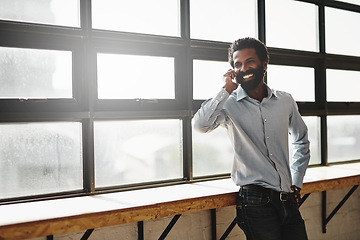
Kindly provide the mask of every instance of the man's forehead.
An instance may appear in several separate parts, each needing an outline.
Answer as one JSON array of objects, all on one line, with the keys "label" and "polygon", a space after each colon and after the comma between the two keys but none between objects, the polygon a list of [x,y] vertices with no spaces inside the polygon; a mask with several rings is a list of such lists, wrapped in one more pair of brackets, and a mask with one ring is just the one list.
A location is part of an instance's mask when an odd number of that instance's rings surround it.
[{"label": "man's forehead", "polygon": [[258,59],[258,57],[255,49],[253,48],[243,48],[245,49],[238,50],[233,53],[233,59],[246,60],[251,58]]}]

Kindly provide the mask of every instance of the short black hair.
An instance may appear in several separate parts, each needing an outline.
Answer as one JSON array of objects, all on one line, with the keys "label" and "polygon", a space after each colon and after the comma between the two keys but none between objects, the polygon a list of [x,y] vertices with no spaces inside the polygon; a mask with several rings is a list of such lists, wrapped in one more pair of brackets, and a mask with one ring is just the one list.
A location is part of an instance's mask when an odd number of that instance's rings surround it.
[{"label": "short black hair", "polygon": [[235,41],[231,44],[228,50],[228,60],[231,66],[234,68],[234,64],[233,55],[236,51],[248,48],[254,48],[256,52],[257,55],[262,63],[267,62],[269,62],[269,57],[267,48],[264,43],[254,38],[248,37],[244,38],[242,38]]}]

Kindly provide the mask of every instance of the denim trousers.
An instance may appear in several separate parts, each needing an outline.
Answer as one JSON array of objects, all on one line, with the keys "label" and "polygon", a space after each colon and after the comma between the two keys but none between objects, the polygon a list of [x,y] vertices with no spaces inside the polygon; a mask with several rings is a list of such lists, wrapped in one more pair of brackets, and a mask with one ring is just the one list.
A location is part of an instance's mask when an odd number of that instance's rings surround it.
[{"label": "denim trousers", "polygon": [[307,237],[304,220],[302,218],[297,205],[294,201],[281,201],[279,197],[271,196],[262,192],[248,189],[241,189],[237,197],[236,207],[237,215],[237,223],[244,232],[248,240],[307,240]]}]

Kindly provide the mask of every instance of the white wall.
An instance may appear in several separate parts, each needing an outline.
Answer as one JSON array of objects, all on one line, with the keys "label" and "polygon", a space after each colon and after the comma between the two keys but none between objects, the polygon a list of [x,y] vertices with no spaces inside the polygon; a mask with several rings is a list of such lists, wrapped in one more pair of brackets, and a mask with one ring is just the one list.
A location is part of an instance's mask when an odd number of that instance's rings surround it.
[{"label": "white wall", "polygon": [[[309,240],[360,240],[360,189],[357,189],[343,206],[327,225],[327,233],[323,234],[322,231],[321,215],[322,197],[321,193],[312,193],[300,209],[306,224]],[[168,235],[166,240],[211,240],[210,211],[200,211],[202,212],[191,213],[182,215]],[[137,223],[128,224],[103,228],[94,230],[89,240],[110,240],[114,239],[129,240],[138,240]],[[173,217],[167,217],[159,219],[144,222],[144,240],[157,240]],[[220,238],[235,217],[235,206],[217,209],[217,239]],[[346,188],[327,192],[327,216],[331,212],[347,193],[351,188]],[[58,235],[54,236],[54,240],[80,240],[84,232],[70,233],[72,234]],[[227,240],[245,240],[245,236],[238,226],[236,226],[229,235]],[[39,238],[36,240],[43,240],[46,238]]]}]

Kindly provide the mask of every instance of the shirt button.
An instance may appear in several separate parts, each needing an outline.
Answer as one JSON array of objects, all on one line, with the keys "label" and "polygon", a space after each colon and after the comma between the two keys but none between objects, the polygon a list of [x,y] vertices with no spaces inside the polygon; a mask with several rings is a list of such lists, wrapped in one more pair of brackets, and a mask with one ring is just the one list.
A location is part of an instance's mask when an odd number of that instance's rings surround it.
[{"label": "shirt button", "polygon": [[266,138],[269,139],[271,137],[267,136]]},{"label": "shirt button", "polygon": [[264,121],[265,122],[268,120],[265,118]]}]

